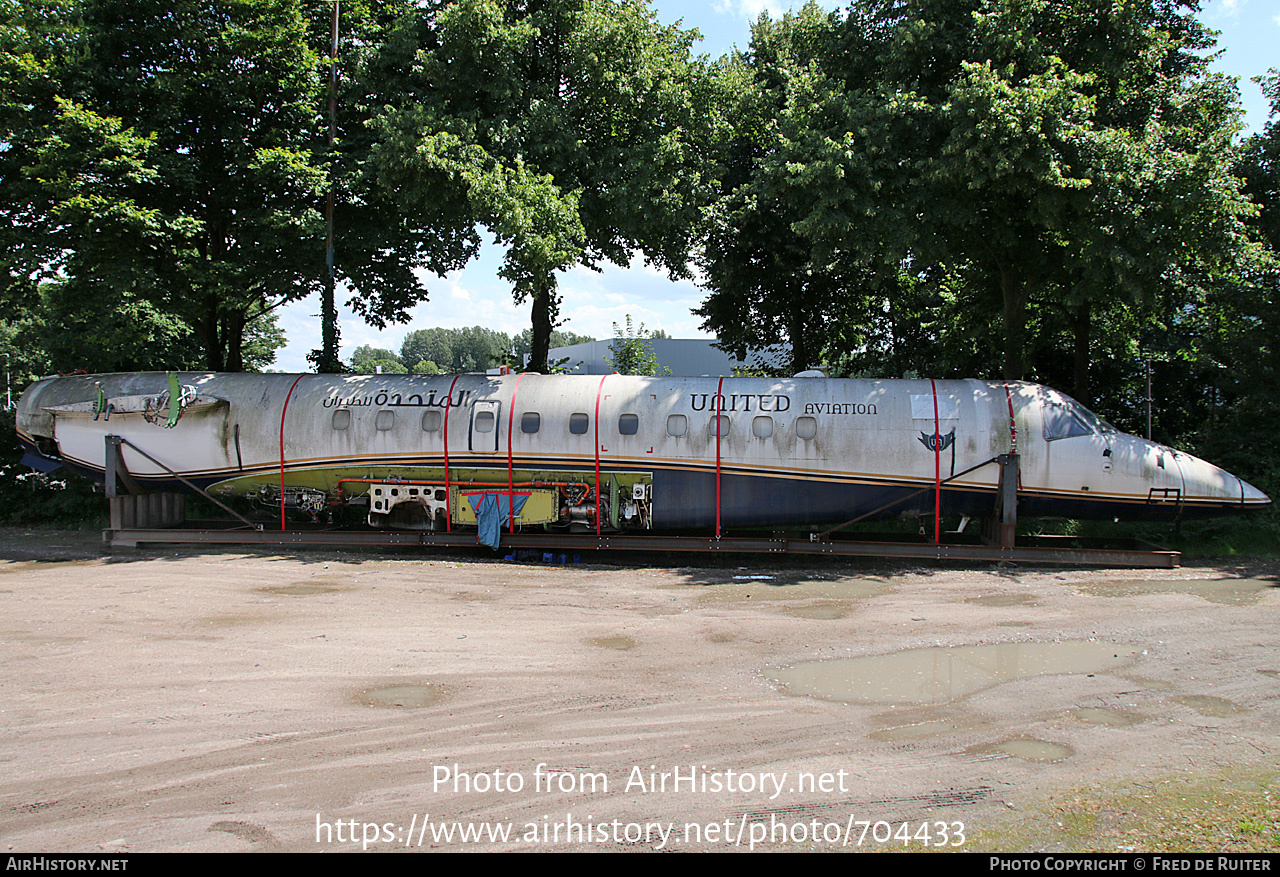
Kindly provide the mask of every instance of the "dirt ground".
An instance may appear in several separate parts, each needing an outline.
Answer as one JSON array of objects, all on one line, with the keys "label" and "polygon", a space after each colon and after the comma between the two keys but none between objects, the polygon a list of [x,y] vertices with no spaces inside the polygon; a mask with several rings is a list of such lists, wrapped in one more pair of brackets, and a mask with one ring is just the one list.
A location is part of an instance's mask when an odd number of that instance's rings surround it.
[{"label": "dirt ground", "polygon": [[[92,533],[0,530],[0,845],[11,851],[649,850],[1005,848],[1009,823],[1042,812],[1054,796],[1232,775],[1267,778],[1280,769],[1280,588],[1275,567],[1190,567],[1169,571],[917,566],[873,562],[628,556],[555,564],[409,552],[278,552],[225,549],[106,551]],[[1073,849],[1078,837],[1047,816],[1036,849]]]}]

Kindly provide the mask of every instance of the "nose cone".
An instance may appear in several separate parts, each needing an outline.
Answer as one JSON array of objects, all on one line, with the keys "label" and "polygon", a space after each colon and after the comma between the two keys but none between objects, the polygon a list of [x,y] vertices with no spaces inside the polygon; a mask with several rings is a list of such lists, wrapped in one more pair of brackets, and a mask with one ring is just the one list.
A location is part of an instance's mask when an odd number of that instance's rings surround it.
[{"label": "nose cone", "polygon": [[1237,478],[1240,483],[1242,503],[1246,508],[1266,508],[1272,504],[1271,498],[1257,488],[1241,479]]},{"label": "nose cone", "polygon": [[1184,483],[1184,502],[1188,511],[1198,508],[1207,514],[1238,512],[1269,507],[1271,500],[1265,493],[1231,473],[1196,457],[1179,453],[1177,459]]}]

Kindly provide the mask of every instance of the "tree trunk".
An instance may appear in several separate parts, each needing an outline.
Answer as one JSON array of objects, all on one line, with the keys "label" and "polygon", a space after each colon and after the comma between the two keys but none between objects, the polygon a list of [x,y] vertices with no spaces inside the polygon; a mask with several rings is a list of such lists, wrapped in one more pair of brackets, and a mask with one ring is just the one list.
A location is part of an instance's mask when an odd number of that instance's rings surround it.
[{"label": "tree trunk", "polygon": [[240,372],[244,371],[243,352],[244,331],[246,322],[244,312],[231,312],[224,317],[224,334],[226,350],[225,370],[229,372]]},{"label": "tree trunk", "polygon": [[1074,342],[1074,395],[1076,400],[1087,407],[1091,405],[1090,398],[1089,373],[1090,359],[1091,304],[1083,301],[1077,308],[1073,320]]},{"label": "tree trunk", "polygon": [[1004,331],[1003,377],[1007,380],[1023,380],[1025,372],[1026,301],[1022,280],[1011,261],[997,256],[997,264],[999,269],[1003,306],[1002,310]]},{"label": "tree trunk", "polygon": [[530,357],[527,367],[529,371],[545,374],[550,372],[548,360],[550,336],[553,328],[553,299],[555,287],[554,278],[545,278],[532,293],[532,333]]},{"label": "tree trunk", "polygon": [[801,302],[807,290],[797,290],[789,315],[788,333],[790,337],[791,347],[791,370],[793,375],[808,369],[811,365],[805,328],[805,320]]},{"label": "tree trunk", "polygon": [[321,315],[322,344],[317,365],[317,372],[332,374],[344,372],[339,356],[340,332],[336,305],[334,276],[332,268],[332,244],[330,240],[328,254],[329,270],[321,296]]},{"label": "tree trunk", "polygon": [[205,362],[208,369],[214,372],[223,371],[225,364],[219,321],[216,295],[206,295],[205,311],[200,322],[198,332],[206,352]]}]

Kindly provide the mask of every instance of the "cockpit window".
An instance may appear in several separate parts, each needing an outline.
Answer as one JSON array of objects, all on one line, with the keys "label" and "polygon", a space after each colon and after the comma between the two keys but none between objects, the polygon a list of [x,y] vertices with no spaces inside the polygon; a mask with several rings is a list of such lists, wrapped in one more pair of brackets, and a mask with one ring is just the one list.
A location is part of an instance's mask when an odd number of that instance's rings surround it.
[{"label": "cockpit window", "polygon": [[1095,430],[1092,426],[1081,414],[1086,409],[1054,403],[1046,403],[1043,408],[1044,439],[1050,442],[1061,439],[1093,434]]},{"label": "cockpit window", "polygon": [[[1107,435],[1119,432],[1115,427],[1082,405],[1074,399],[1059,392],[1040,388],[1038,399],[1042,407],[1045,440],[1050,442],[1061,439],[1093,434]],[[1015,398],[1015,403],[1025,401]]]},{"label": "cockpit window", "polygon": [[1075,402],[1073,412],[1087,423],[1097,432],[1103,434],[1115,433],[1119,431],[1115,427],[1092,412]]}]

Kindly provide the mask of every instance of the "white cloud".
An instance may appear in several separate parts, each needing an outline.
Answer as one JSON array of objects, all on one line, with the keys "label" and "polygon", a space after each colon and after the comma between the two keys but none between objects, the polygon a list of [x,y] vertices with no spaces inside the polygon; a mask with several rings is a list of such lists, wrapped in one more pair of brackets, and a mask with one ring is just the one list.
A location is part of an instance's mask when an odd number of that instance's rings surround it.
[{"label": "white cloud", "polygon": [[[762,14],[767,14],[772,19],[781,18],[787,11],[795,11],[804,5],[803,0],[714,0],[712,7],[717,13],[733,16],[753,23]],[[842,4],[820,0],[820,5],[829,9],[833,9]]]},{"label": "white cloud", "polygon": [[1198,16],[1205,21],[1214,25],[1226,22],[1233,22],[1239,18],[1242,11],[1248,4],[1249,0],[1221,0],[1221,2],[1211,2],[1205,5]]}]

